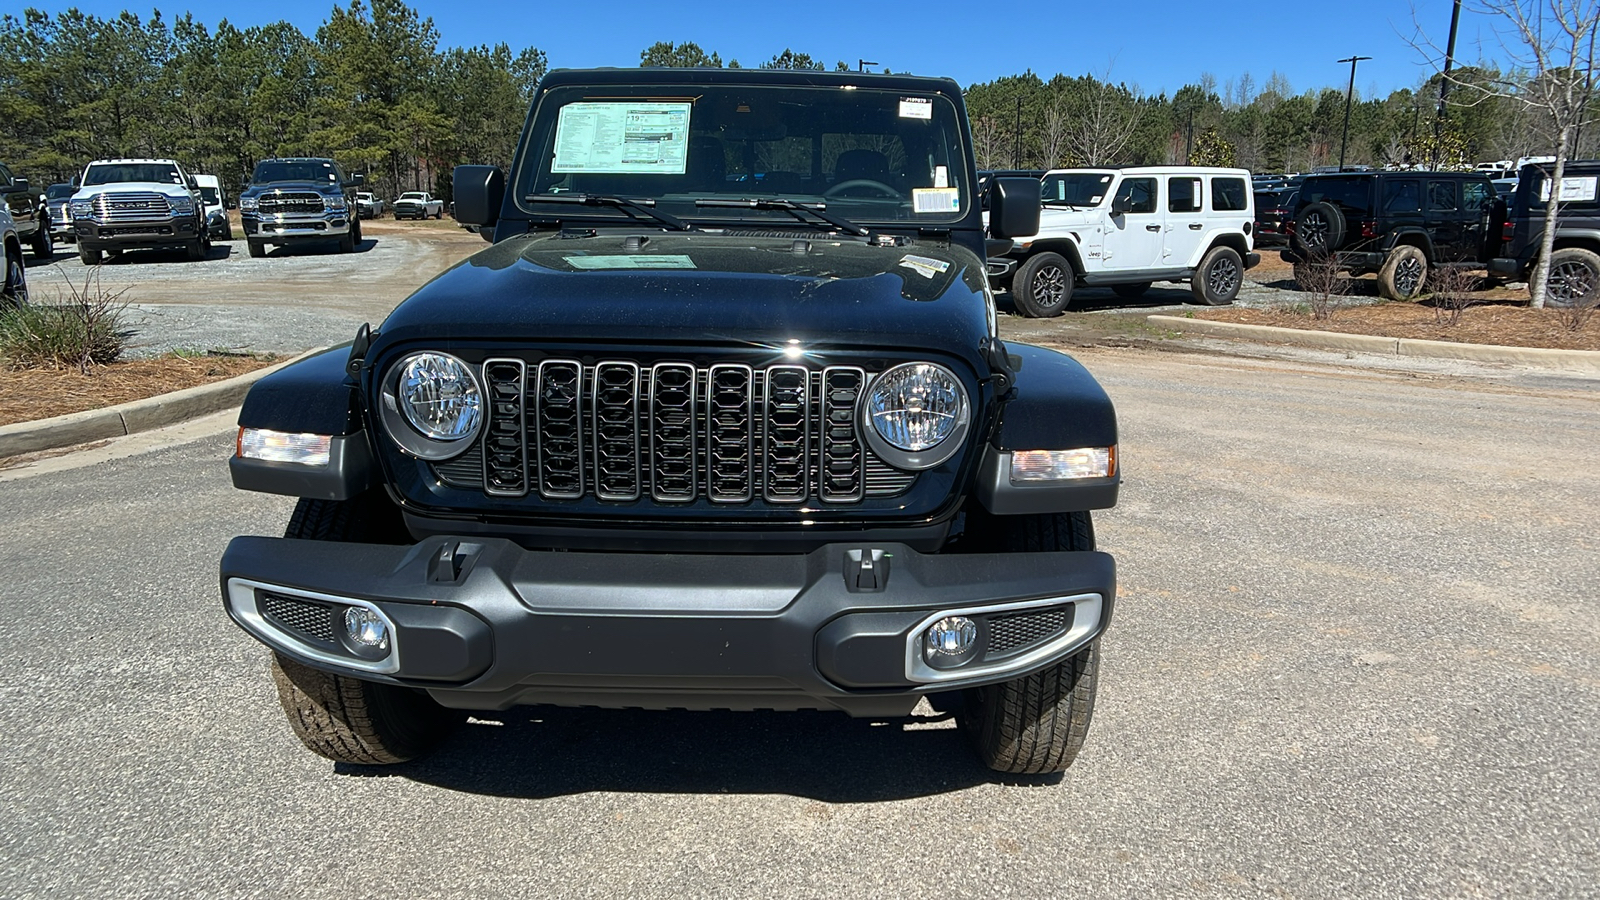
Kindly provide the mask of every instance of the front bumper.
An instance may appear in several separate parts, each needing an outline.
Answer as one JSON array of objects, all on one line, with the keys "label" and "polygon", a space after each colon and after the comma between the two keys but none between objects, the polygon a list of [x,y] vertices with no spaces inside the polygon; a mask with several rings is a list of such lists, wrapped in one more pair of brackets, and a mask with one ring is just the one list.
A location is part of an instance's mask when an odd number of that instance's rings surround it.
[{"label": "front bumper", "polygon": [[[924,694],[1008,680],[1059,663],[1099,635],[1110,619],[1115,591],[1114,560],[1099,552],[937,555],[890,543],[830,543],[808,554],[731,556],[530,551],[504,539],[429,538],[413,546],[350,544],[243,536],[231,542],[221,561],[223,603],[237,624],[276,650],[314,668],[370,680],[421,687],[448,707],[498,710],[521,704],[668,709],[838,709],[857,716],[905,715]],[[933,620],[954,613],[979,622],[978,652],[963,666],[934,670],[921,656],[921,634]],[[380,659],[359,658],[341,636],[344,610],[352,605],[375,610],[389,623],[392,645]]]},{"label": "front bumper", "polygon": [[99,224],[90,219],[76,219],[73,224],[75,239],[88,249],[137,249],[171,247],[188,245],[197,238],[196,221],[192,216],[153,220],[144,222],[121,222],[114,224]]},{"label": "front bumper", "polygon": [[1521,260],[1514,258],[1497,257],[1490,260],[1487,265],[1487,270],[1490,275],[1507,278],[1519,279],[1523,274],[1525,266]]},{"label": "front bumper", "polygon": [[351,230],[351,215],[346,209],[322,213],[286,214],[264,214],[253,212],[241,214],[241,222],[246,236],[273,242],[303,239],[324,239],[341,237]]}]

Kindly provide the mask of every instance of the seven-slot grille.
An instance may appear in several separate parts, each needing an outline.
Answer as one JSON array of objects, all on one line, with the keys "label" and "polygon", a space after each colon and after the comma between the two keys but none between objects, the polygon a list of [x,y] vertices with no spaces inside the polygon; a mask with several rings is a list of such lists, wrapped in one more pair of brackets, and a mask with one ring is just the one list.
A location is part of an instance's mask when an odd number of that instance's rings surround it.
[{"label": "seven-slot grille", "polygon": [[300,192],[274,191],[261,194],[258,200],[258,208],[260,212],[270,214],[293,213],[320,213],[324,211],[323,197],[315,192]]},{"label": "seven-slot grille", "polygon": [[512,359],[489,359],[482,366],[487,403],[482,448],[438,468],[447,484],[478,486],[492,496],[538,495],[550,500],[574,500],[589,496],[610,501],[649,499],[661,503],[765,501],[772,504],[849,503],[903,491],[915,476],[889,469],[864,449],[855,415],[857,401],[870,379],[863,369],[841,365],[814,370],[798,365],[753,366],[727,363],[701,367],[679,361],[645,365],[623,360],[603,360],[588,366],[577,360],[549,359],[535,365]]},{"label": "seven-slot grille", "polygon": [[140,192],[104,192],[95,196],[92,207],[94,220],[98,223],[113,224],[166,220],[171,218],[170,204],[166,196],[158,192],[138,191]]}]

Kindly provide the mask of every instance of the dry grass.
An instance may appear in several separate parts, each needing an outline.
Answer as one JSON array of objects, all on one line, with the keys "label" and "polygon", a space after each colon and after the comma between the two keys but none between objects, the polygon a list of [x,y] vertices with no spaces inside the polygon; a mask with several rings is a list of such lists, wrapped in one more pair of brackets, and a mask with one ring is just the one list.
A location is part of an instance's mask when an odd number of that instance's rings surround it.
[{"label": "dry grass", "polygon": [[1308,314],[1297,314],[1291,311],[1226,308],[1194,312],[1196,317],[1212,320],[1354,334],[1522,347],[1600,350],[1600,327],[1573,331],[1567,327],[1556,309],[1533,310],[1522,304],[1488,300],[1461,310],[1456,324],[1443,323],[1433,307],[1425,303],[1397,302],[1345,307],[1334,320],[1315,320]]},{"label": "dry grass", "polygon": [[194,357],[169,356],[160,358],[121,361],[93,368],[88,375],[72,370],[33,369],[0,373],[0,426],[105,407],[205,384],[246,373],[273,363],[274,359],[243,356],[216,356]]}]

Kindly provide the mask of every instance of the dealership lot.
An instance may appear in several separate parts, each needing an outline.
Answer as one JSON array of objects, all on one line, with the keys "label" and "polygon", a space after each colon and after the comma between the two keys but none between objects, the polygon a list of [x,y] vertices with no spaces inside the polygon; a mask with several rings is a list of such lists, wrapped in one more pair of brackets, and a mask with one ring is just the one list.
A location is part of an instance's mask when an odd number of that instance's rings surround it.
[{"label": "dealership lot", "polygon": [[[1105,644],[1105,680],[1086,752],[1058,784],[1004,784],[973,762],[947,720],[873,722],[819,714],[708,714],[516,709],[468,727],[431,760],[379,773],[336,767],[305,752],[283,726],[260,646],[229,624],[217,597],[216,558],[231,535],[280,533],[293,501],[232,490],[224,461],[232,445],[225,415],[210,436],[120,460],[41,473],[0,472],[0,641],[0,726],[11,737],[0,775],[0,879],[8,895],[407,896],[906,896],[935,881],[942,896],[973,896],[1585,896],[1600,879],[1592,848],[1600,837],[1600,617],[1591,595],[1600,575],[1592,524],[1600,513],[1600,421],[1594,392],[1134,350],[1086,350],[1079,355],[1118,402],[1127,480],[1121,505],[1096,517],[1102,545],[1118,557],[1122,596]],[[264,321],[293,306],[263,283],[238,294]],[[353,289],[333,278],[316,290],[377,303],[393,283]],[[172,290],[177,306],[228,310],[220,295]],[[353,299],[335,315],[372,316]]]}]

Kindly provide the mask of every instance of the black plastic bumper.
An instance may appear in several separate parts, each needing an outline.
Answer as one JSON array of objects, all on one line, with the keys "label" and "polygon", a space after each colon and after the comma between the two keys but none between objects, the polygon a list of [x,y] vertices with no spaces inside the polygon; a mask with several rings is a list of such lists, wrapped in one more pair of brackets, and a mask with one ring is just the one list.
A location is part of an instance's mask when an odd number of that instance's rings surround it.
[{"label": "black plastic bumper", "polygon": [[1520,277],[1523,271],[1523,263],[1520,259],[1499,257],[1491,259],[1487,265],[1487,271],[1492,275],[1501,277],[1514,278]]},{"label": "black plastic bumper", "polygon": [[[534,703],[615,708],[760,709],[837,709],[863,716],[905,714],[927,693],[1007,680],[1058,663],[1098,636],[1110,619],[1115,591],[1114,561],[1101,552],[923,555],[902,544],[827,544],[808,554],[730,556],[530,551],[503,539],[433,538],[405,547],[240,536],[231,542],[220,565],[224,603],[237,624],[268,645],[313,667],[366,679],[423,687],[448,707],[493,710]],[[936,616],[964,614],[979,622],[978,650],[969,664],[934,670],[921,655],[921,634]],[[336,633],[349,604],[377,610],[390,622],[394,644],[382,659],[360,659]],[[274,618],[269,602],[291,610],[330,607],[319,641],[306,638],[299,614]],[[1018,649],[1016,634],[1031,618],[1058,630]]]}]

